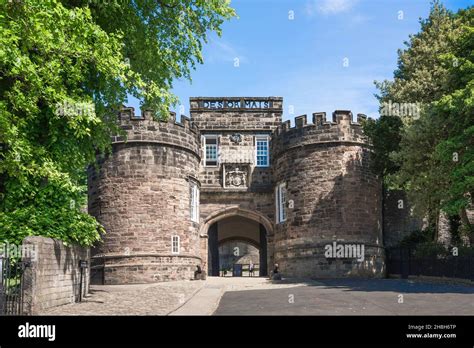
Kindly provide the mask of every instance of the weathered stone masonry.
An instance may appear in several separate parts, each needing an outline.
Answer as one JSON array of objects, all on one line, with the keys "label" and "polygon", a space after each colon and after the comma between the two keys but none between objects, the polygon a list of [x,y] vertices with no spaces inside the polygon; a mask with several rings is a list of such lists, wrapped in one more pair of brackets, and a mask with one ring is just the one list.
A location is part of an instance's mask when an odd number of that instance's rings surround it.
[{"label": "weathered stone masonry", "polygon": [[[104,279],[107,284],[152,282],[168,280],[189,279],[195,270],[195,265],[201,264],[198,230],[198,224],[191,221],[189,217],[189,179],[198,182],[198,175],[200,156],[200,143],[197,128],[184,119],[182,124],[176,123],[172,114],[168,122],[154,122],[150,113],[144,113],[143,118],[135,117],[132,108],[122,110],[120,117],[121,127],[126,131],[127,139],[120,137],[114,137],[112,155],[100,161],[100,172],[90,167],[89,180],[89,212],[97,217],[106,228],[107,233],[103,237],[103,243],[95,250],[96,256],[102,256],[104,261]],[[181,251],[178,256],[171,253],[172,235],[180,238]]]},{"label": "weathered stone masonry", "polygon": [[[333,122],[327,122],[325,113],[313,114],[313,124],[307,124],[306,115],[295,118],[296,127],[291,129],[288,121],[278,128],[273,139],[272,153],[275,183],[285,182],[287,191],[287,199],[294,201],[294,209],[288,209],[286,221],[275,226],[274,257],[286,274],[303,277],[384,276],[384,255],[382,247],[381,212],[381,186],[379,181],[369,170],[369,151],[359,123],[352,123],[352,115],[350,111],[336,111],[333,116]],[[324,255],[324,246],[335,241],[344,244],[365,244],[365,259],[362,263],[352,259],[327,259]],[[358,115],[358,121],[363,119],[365,115]]]},{"label": "weathered stone masonry", "polygon": [[[353,123],[350,111],[335,111],[333,122],[326,122],[325,113],[313,114],[313,124],[307,124],[306,116],[296,117],[294,129],[289,122],[282,123],[283,101],[280,97],[257,98],[191,98],[191,119],[184,117],[176,124],[174,115],[166,122],[153,121],[149,112],[137,118],[132,108],[124,108],[120,114],[120,122],[127,138],[114,137],[112,155],[98,159],[100,170],[89,169],[89,211],[107,228],[103,243],[93,252],[102,260],[105,282],[111,284],[149,282],[191,278],[196,265],[201,265],[204,271],[211,268],[211,231],[218,222],[229,217],[240,217],[259,222],[261,231],[260,244],[265,247],[268,270],[277,262],[285,276],[331,277],[354,276],[384,276],[383,241],[381,227],[381,188],[379,180],[370,173],[368,164],[370,151],[359,123]],[[344,243],[365,243],[365,262],[342,259],[333,260],[324,258],[324,245],[333,241]],[[280,183],[286,183],[288,199],[293,201],[294,208],[286,207],[287,219],[283,223],[276,220],[275,186]],[[270,141],[269,166],[257,166],[255,161],[256,139],[267,136]],[[204,140],[206,136],[215,137],[218,147],[218,163],[213,166],[205,166]],[[200,188],[199,223],[191,221],[189,181],[195,182]],[[180,237],[180,251],[178,255],[170,253],[173,234]],[[358,121],[365,117],[359,114]]]}]

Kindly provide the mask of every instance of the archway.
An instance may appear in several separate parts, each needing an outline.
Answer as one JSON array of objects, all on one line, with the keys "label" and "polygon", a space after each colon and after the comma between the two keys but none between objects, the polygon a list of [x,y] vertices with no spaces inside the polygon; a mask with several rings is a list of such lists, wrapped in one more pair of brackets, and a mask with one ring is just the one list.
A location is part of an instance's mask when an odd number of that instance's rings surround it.
[{"label": "archway", "polygon": [[[271,224],[269,220],[258,213],[237,208],[235,209],[227,209],[219,213],[212,214],[206,221],[203,227],[207,229],[208,243],[207,247],[208,267],[208,274],[211,276],[220,276],[224,265],[222,261],[224,258],[229,262],[233,262],[242,257],[247,257],[248,261],[247,265],[251,262],[255,265],[259,276],[266,276],[268,273],[268,246],[267,238],[271,231]],[[233,254],[237,251],[237,258],[229,256],[228,249],[225,255],[222,245],[233,242],[236,244],[232,247]],[[258,258],[255,258],[254,252],[248,252],[253,248],[258,250]],[[250,248],[245,248],[246,244]],[[221,246],[221,252],[218,251]]]},{"label": "archway", "polygon": [[[220,276],[260,276],[261,270],[260,264],[264,261],[261,259],[262,251],[259,242],[258,244],[249,239],[237,238],[227,238],[218,242],[218,251]],[[250,272],[250,265],[254,265],[252,272]]]}]

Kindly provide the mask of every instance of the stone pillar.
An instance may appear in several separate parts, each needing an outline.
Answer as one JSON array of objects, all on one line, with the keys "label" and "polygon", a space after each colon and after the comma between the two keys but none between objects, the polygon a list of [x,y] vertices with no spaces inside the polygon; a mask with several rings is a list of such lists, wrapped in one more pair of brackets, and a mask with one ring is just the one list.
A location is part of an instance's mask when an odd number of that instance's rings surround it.
[{"label": "stone pillar", "polygon": [[218,237],[218,224],[214,222],[209,228],[208,234],[209,238],[209,269],[208,273],[212,276],[219,276],[219,260]]},{"label": "stone pillar", "polygon": [[265,228],[262,224],[259,225],[260,229],[260,265],[259,276],[266,276],[268,275],[267,256],[267,232]]}]

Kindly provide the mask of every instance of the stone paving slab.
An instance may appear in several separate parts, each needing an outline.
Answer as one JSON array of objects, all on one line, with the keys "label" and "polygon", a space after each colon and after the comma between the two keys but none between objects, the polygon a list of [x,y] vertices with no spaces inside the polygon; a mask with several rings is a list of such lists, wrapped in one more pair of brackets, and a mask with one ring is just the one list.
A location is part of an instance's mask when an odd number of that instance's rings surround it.
[{"label": "stone paving slab", "polygon": [[40,314],[43,315],[166,315],[185,303],[190,298],[200,289],[204,286],[205,281],[178,281],[149,284],[121,285],[91,285],[91,292],[87,297],[84,302],[65,305],[51,308]]},{"label": "stone paving slab", "polygon": [[[334,279],[332,280],[321,280],[305,284],[297,283],[297,287],[277,288],[266,287],[268,289],[241,291],[227,291],[223,296],[214,315],[474,315],[474,287],[466,285],[437,284],[406,280],[386,279]],[[403,295],[403,303],[399,303],[399,295]]]},{"label": "stone paving slab", "polygon": [[172,315],[212,315],[218,305],[224,290],[220,288],[210,288],[206,286],[201,289],[186,303],[175,311],[169,314]]},{"label": "stone paving slab", "polygon": [[259,289],[273,289],[290,288],[300,286],[305,286],[306,284],[293,281],[290,283],[281,282],[276,284],[265,278],[255,277],[208,277],[205,286],[185,304],[169,315],[212,315],[218,306],[222,296],[227,291],[245,291]]}]

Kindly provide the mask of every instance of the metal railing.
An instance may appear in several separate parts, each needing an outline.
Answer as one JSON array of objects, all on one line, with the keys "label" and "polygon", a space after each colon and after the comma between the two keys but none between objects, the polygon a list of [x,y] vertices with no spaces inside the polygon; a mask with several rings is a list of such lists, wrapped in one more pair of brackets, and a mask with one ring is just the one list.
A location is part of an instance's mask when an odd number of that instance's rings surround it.
[{"label": "metal railing", "polygon": [[441,255],[426,256],[417,255],[414,249],[406,248],[392,248],[387,250],[387,270],[388,274],[400,274],[402,278],[406,278],[411,275],[420,276],[426,276],[454,278],[474,280],[474,258],[473,254],[465,256]]},{"label": "metal railing", "polygon": [[24,274],[25,268],[29,266],[28,262],[23,262],[15,259],[5,258],[0,258],[0,315],[19,315],[23,314],[24,296]]},{"label": "metal railing", "polygon": [[[257,277],[260,275],[260,271],[259,264],[253,264],[253,271],[254,272],[250,273],[250,264],[233,264],[232,267],[228,266],[221,269],[220,272],[220,276],[223,277],[232,276],[237,277],[246,276],[250,277],[252,276]],[[244,276],[244,272],[246,273]]]}]

